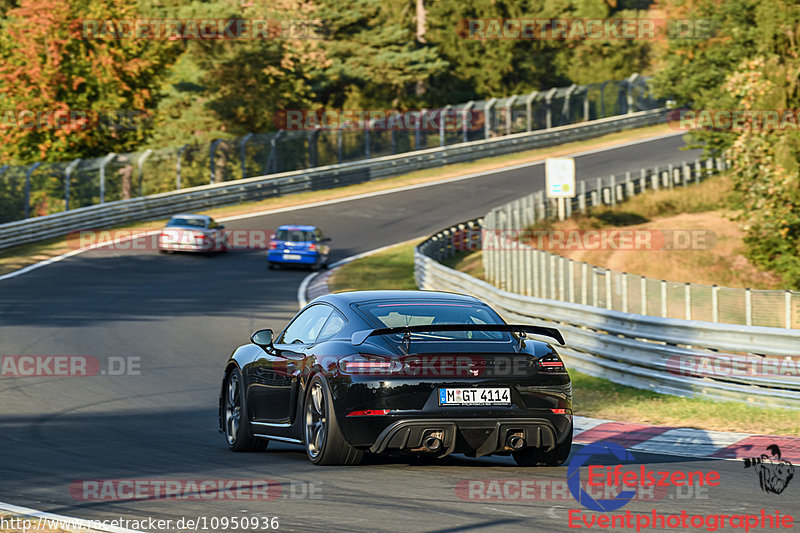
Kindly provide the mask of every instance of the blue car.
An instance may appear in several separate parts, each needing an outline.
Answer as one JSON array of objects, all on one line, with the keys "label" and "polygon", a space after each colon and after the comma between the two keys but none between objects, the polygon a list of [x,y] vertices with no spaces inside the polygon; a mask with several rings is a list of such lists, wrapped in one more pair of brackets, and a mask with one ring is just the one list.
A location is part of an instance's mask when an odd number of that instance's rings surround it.
[{"label": "blue car", "polygon": [[280,265],[293,265],[308,266],[315,270],[327,266],[330,248],[326,243],[330,242],[330,238],[326,237],[318,227],[311,225],[284,225],[279,227],[277,231],[271,238],[268,254],[268,265],[271,270]]}]

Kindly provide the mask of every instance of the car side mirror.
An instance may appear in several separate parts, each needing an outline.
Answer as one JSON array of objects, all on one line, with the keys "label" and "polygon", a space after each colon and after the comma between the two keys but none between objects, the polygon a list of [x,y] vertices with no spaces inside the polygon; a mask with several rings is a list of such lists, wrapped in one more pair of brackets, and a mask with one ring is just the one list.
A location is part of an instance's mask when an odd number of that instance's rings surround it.
[{"label": "car side mirror", "polygon": [[325,237],[321,239],[320,238],[320,242],[324,243],[326,242],[330,242],[331,240],[331,238],[329,237]]},{"label": "car side mirror", "polygon": [[266,350],[267,349],[272,347],[273,343],[273,331],[270,329],[262,329],[253,333],[250,338],[251,342]]},{"label": "car side mirror", "polygon": [[218,225],[218,229],[223,230],[221,229],[225,229],[225,226],[223,225]]}]

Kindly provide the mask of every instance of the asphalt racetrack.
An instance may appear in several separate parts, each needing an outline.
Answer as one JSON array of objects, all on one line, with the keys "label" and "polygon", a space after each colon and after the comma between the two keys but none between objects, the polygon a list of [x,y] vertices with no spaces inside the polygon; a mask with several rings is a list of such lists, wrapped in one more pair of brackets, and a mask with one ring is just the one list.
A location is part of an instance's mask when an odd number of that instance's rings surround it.
[{"label": "asphalt racetrack", "polygon": [[[160,255],[153,251],[95,250],[0,282],[0,347],[2,355],[89,356],[97,359],[96,375],[89,377],[0,377],[0,501],[80,518],[141,520],[149,517],[172,520],[169,531],[178,531],[178,519],[188,531],[236,531],[231,525],[223,528],[223,517],[278,518],[279,531],[568,531],[568,510],[580,510],[587,519],[594,516],[565,492],[567,468],[519,468],[507,457],[472,459],[456,456],[423,465],[400,459],[374,459],[358,467],[312,467],[300,446],[271,443],[267,453],[231,454],[217,430],[217,399],[223,363],[232,350],[258,328],[280,329],[297,309],[297,290],[306,270],[267,270],[264,251],[232,252],[220,256]],[[318,223],[332,238],[332,261],[389,244],[432,233],[448,225],[484,214],[489,208],[544,187],[544,168],[541,164],[470,179],[362,199],[227,222],[228,229],[271,229],[283,223]],[[735,461],[691,460],[661,455],[633,454],[648,470],[720,472],[720,484],[700,490],[666,491],[630,503],[619,511],[680,515],[682,509],[690,513],[800,513],[796,486],[779,496],[760,491],[756,473]],[[696,153],[679,152],[680,135],[577,157],[578,179],[637,171],[641,167],[692,159]],[[215,499],[119,499],[119,490],[125,480],[152,482],[212,481],[221,489]],[[268,500],[260,493],[244,499],[233,498],[220,480],[271,480]],[[534,497],[519,495],[520,479],[540,487]],[[264,522],[244,530],[264,531]],[[187,520],[202,520],[188,529]]]}]

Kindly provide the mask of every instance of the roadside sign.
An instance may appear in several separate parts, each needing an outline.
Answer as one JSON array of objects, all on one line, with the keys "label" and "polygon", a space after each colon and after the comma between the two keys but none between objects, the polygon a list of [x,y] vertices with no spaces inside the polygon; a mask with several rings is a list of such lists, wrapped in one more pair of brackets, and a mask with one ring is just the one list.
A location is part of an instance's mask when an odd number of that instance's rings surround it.
[{"label": "roadside sign", "polygon": [[571,198],[576,196],[575,173],[575,168],[574,159],[570,158],[546,158],[546,196],[549,198]]}]

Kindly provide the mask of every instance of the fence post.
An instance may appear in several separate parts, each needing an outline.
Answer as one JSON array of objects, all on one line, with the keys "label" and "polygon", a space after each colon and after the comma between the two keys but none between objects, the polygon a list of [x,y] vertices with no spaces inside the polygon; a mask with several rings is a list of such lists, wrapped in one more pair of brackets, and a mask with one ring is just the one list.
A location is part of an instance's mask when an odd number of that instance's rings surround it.
[{"label": "fence post", "polygon": [[597,179],[596,177],[597,182],[597,186],[598,200],[597,204],[593,204],[596,205],[604,205],[605,203],[605,198],[603,188],[603,182],[602,177],[598,177]]},{"label": "fence post", "polygon": [[526,111],[527,129],[528,133],[533,130],[533,120],[532,105],[538,94],[538,91],[534,91],[525,98]]},{"label": "fence post", "polygon": [[626,92],[627,114],[631,114],[634,113],[635,105],[633,94],[633,87],[635,82],[639,77],[639,73],[635,73],[625,80],[626,84]]},{"label": "fence post", "polygon": [[540,287],[539,278],[540,274],[539,261],[540,250],[533,248],[531,250],[532,273],[533,277],[532,282],[533,291],[532,295],[535,297],[540,297]]},{"label": "fence post", "polygon": [[587,211],[586,200],[586,185],[585,180],[579,182],[579,187],[578,204],[580,212],[585,215]]},{"label": "fence post", "polygon": [[640,276],[640,287],[641,295],[640,293],[641,315],[647,315],[647,280],[645,276]]},{"label": "fence post", "polygon": [[546,94],[545,98],[546,108],[546,129],[552,129],[552,112],[551,105],[552,99],[555,95],[557,88],[551,88]]},{"label": "fence post", "polygon": [[547,267],[547,256],[545,252],[541,251],[539,255],[540,259],[540,279],[541,285],[540,298],[548,298],[548,289],[547,291],[548,283],[548,273],[552,283],[552,273],[549,273]]},{"label": "fence post", "polygon": [[487,101],[484,108],[485,112],[485,121],[484,125],[485,137],[486,139],[490,138],[491,134],[491,122],[492,114],[491,112],[492,108],[497,101],[497,98],[492,97],[489,101]]},{"label": "fence post", "polygon": [[719,308],[718,297],[719,287],[716,285],[712,285],[712,322],[717,323],[719,322]]},{"label": "fence post", "polygon": [[588,264],[585,262],[581,262],[581,305],[587,305],[588,299]]},{"label": "fence post", "polygon": [[215,154],[217,145],[221,142],[222,139],[217,139],[212,141],[210,145],[209,151],[210,157],[210,184],[216,183],[215,168]]},{"label": "fence post", "polygon": [[524,272],[524,294],[527,296],[533,296],[532,281],[532,271],[530,247],[526,246],[520,250]]},{"label": "fence post", "polygon": [[641,170],[640,168],[640,179],[639,177],[640,185],[640,194],[642,194],[646,191],[647,187],[646,186],[647,176],[646,169],[642,168]]},{"label": "fence post", "polygon": [[668,164],[668,187],[671,191],[672,190],[674,186],[674,166],[672,163]]},{"label": "fence post", "polygon": [[71,174],[81,161],[81,159],[79,158],[70,163],[65,170],[65,193],[64,197],[65,201],[65,211],[69,211],[70,186]]},{"label": "fence post", "polygon": [[691,283],[685,283],[685,316],[686,320],[691,320],[692,313],[691,312]]},{"label": "fence post", "polygon": [[577,84],[573,84],[566,90],[564,102],[562,109],[562,119],[564,124],[568,124],[572,123],[570,110],[571,100],[572,96],[577,89],[578,88]]},{"label": "fence post", "polygon": [[550,299],[557,300],[557,289],[558,277],[556,266],[556,257],[554,253],[550,252],[547,254],[549,255],[550,289],[549,293],[550,295]]},{"label": "fence post", "polygon": [[785,290],[785,327],[790,330],[792,326],[792,313],[791,304],[792,294],[791,290]]},{"label": "fence post", "polygon": [[611,281],[612,274],[612,270],[606,269],[604,274],[605,276],[605,281],[606,303],[606,307],[609,311],[613,309],[612,284],[612,279]]},{"label": "fence post", "polygon": [[700,183],[702,178],[703,171],[702,166],[700,159],[696,159],[694,163],[694,174],[695,172],[694,179],[696,184]]},{"label": "fence post", "polygon": [[634,184],[631,178],[631,172],[627,171],[625,175],[625,192],[626,198],[632,198],[635,194],[634,188]]},{"label": "fence post", "polygon": [[153,150],[148,148],[138,159],[137,163],[139,182],[139,197],[143,196],[143,165],[146,159],[152,154]]},{"label": "fence post", "polygon": [[657,166],[653,168],[653,173],[651,177],[652,181],[652,187],[654,191],[658,191],[659,189],[660,172],[658,166]]},{"label": "fence post", "polygon": [[[467,143],[469,139],[468,137],[469,125],[471,125],[472,120],[472,115],[470,111],[474,105],[474,101],[470,100],[464,107],[462,114],[462,141]],[[392,131],[394,132],[394,128]]]},{"label": "fence post", "polygon": [[[371,125],[369,121],[367,121],[366,128],[364,128],[364,149],[365,159],[369,159],[371,157],[370,144],[370,129]],[[420,118],[422,121],[427,110],[422,110]]]},{"label": "fence post", "polygon": [[585,86],[585,90],[583,102],[583,120],[587,122],[589,121],[590,112],[589,97],[589,91],[592,85],[596,85],[591,83]]},{"label": "fence post", "polygon": [[246,144],[254,134],[252,133],[247,133],[240,141],[240,149],[241,169],[242,179],[246,178]]},{"label": "fence post", "polygon": [[36,162],[29,167],[26,173],[25,182],[25,194],[24,217],[25,219],[29,218],[30,206],[30,180],[31,176],[35,171],[43,162]]},{"label": "fence post", "polygon": [[691,177],[691,170],[685,160],[681,164],[681,179],[683,187],[686,187]]},{"label": "fence post", "polygon": [[751,327],[752,323],[752,296],[750,288],[745,288],[745,303],[746,321],[746,325]]},{"label": "fence post", "polygon": [[445,147],[445,115],[450,111],[451,107],[450,105],[446,105],[443,109],[439,109],[439,137],[440,147]]},{"label": "fence post", "polygon": [[568,300],[571,304],[575,302],[575,285],[574,281],[575,273],[575,263],[573,259],[569,259],[568,266]]},{"label": "fence post", "polygon": [[667,286],[665,280],[661,280],[660,286],[661,290],[661,314],[663,318],[667,318],[668,313],[667,298]]},{"label": "fence post", "polygon": [[628,313],[628,278],[626,272],[622,272],[621,276],[622,290],[622,312]]},{"label": "fence post", "polygon": [[99,171],[100,181],[99,187],[100,201],[101,205],[105,200],[105,170],[106,166],[110,161],[116,157],[117,153],[108,153],[101,162]]},{"label": "fence post", "polygon": [[566,301],[567,296],[566,296],[565,271],[564,265],[565,265],[566,258],[562,256],[558,256],[558,273],[559,295],[559,300]]},{"label": "fence post", "polygon": [[506,102],[505,107],[505,123],[506,135],[511,135],[512,117],[511,108],[518,96],[514,95],[509,98]]},{"label": "fence post", "polygon": [[611,203],[612,207],[616,207],[616,179],[615,175],[612,174],[610,177],[610,189]]},{"label": "fence post", "polygon": [[267,161],[265,165],[265,174],[278,173],[278,158],[277,141],[282,134],[283,134],[284,130],[278,130],[274,136],[270,140],[270,150]]}]

